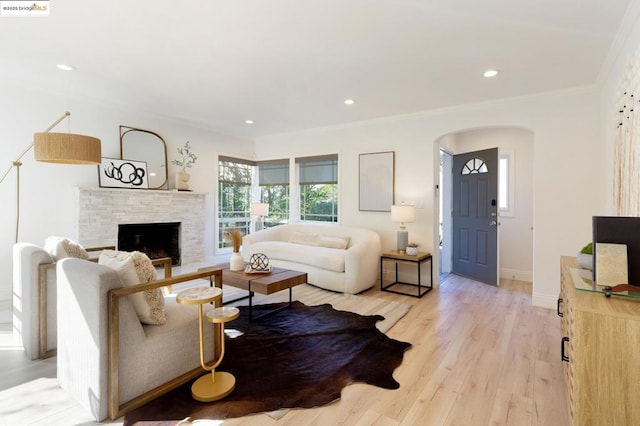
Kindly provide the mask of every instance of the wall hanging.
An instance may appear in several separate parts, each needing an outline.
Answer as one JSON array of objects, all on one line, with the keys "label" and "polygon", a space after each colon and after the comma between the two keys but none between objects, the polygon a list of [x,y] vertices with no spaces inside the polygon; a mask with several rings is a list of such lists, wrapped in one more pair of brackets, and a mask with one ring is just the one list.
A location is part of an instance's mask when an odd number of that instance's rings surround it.
[{"label": "wall hanging", "polygon": [[374,211],[387,212],[391,211],[391,207],[394,203],[394,152],[381,152],[377,153],[370,153],[360,154],[359,159],[359,211]]}]

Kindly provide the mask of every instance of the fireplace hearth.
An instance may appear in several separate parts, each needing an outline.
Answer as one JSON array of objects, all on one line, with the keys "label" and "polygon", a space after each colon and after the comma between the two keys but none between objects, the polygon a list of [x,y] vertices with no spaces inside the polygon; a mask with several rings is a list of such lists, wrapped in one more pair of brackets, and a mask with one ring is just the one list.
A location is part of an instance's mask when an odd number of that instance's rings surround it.
[{"label": "fireplace hearth", "polygon": [[181,226],[180,222],[168,222],[166,223],[156,223],[118,224],[118,235],[117,244],[118,250],[127,251],[139,251],[145,253],[149,258],[153,259],[165,257],[171,257],[173,265],[181,265],[180,234]]}]

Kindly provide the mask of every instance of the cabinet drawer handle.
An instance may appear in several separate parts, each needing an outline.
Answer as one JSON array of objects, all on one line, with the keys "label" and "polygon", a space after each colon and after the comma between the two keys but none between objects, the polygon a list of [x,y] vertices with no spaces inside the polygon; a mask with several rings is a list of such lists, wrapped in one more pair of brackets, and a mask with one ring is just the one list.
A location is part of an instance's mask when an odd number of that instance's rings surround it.
[{"label": "cabinet drawer handle", "polygon": [[563,304],[563,298],[558,298],[557,301],[557,314],[559,317],[563,317],[564,315],[560,310],[560,306],[562,302]]},{"label": "cabinet drawer handle", "polygon": [[565,343],[569,342],[569,337],[562,337],[561,342],[561,360],[564,362],[570,362],[569,358],[565,353]]}]

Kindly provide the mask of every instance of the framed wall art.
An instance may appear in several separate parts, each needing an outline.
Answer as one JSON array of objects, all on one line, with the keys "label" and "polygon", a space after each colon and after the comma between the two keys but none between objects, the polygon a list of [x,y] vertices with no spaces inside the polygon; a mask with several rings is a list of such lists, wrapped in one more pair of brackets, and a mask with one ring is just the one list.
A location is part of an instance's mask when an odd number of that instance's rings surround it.
[{"label": "framed wall art", "polygon": [[99,186],[107,188],[121,188],[148,189],[147,163],[143,161],[137,161],[102,157],[102,163],[98,166],[99,182]]},{"label": "framed wall art", "polygon": [[359,155],[359,211],[374,211],[389,212],[394,202],[394,169],[395,153],[392,151],[388,152],[368,153]]}]

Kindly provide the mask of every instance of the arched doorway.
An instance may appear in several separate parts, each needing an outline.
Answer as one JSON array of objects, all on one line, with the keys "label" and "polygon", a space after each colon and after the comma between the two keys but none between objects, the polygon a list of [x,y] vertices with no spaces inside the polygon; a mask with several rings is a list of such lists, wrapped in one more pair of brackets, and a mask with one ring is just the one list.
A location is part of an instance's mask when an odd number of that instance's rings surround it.
[{"label": "arched doorway", "polygon": [[454,195],[451,180],[451,155],[491,148],[498,148],[500,165],[499,202],[499,239],[497,253],[500,278],[514,279],[531,282],[533,271],[533,134],[530,130],[513,127],[489,127],[457,131],[438,138],[435,143],[440,153],[436,158],[436,166],[440,171],[440,181],[438,185],[438,196],[435,204],[434,217],[438,218],[438,230],[434,247],[439,247],[439,262],[441,279],[452,270],[451,263],[451,254],[454,243],[451,220],[451,205]]}]

